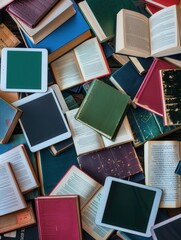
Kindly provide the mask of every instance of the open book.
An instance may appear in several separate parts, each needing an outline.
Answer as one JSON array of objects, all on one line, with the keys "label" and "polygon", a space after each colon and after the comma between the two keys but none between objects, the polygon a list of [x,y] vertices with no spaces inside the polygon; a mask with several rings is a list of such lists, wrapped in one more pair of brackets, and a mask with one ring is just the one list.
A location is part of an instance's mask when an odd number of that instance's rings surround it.
[{"label": "open book", "polygon": [[2,154],[0,154],[0,164],[10,162],[16,178],[22,192],[24,193],[29,191],[39,186],[39,184],[38,180],[31,163],[25,148],[23,144],[21,144],[17,146],[6,152]]},{"label": "open book", "polygon": [[101,227],[95,224],[95,219],[101,196],[102,192],[102,185],[100,184],[81,170],[75,166],[73,165],[67,172],[54,189],[50,194],[51,195],[69,195],[75,194],[79,195],[82,224],[82,228],[90,235],[95,239],[104,240],[108,238],[108,237],[113,231],[112,229]]},{"label": "open book", "polygon": [[24,208],[27,206],[25,201],[18,184],[11,167],[10,163],[5,163],[0,165],[0,193],[1,197],[0,202],[0,216],[14,212]]},{"label": "open book", "polygon": [[120,144],[133,141],[134,139],[129,123],[127,118],[126,116],[121,126],[115,139],[115,141],[110,140],[104,136],[95,131],[95,130],[75,119],[75,116],[78,110],[79,109],[72,109],[74,110],[67,111],[66,114],[69,125],[77,154],[78,155],[97,150],[102,149],[106,147],[111,147]]},{"label": "open book", "polygon": [[168,7],[163,9],[154,14],[149,18],[140,13],[134,11],[123,9],[117,13],[116,38],[116,53],[131,55],[146,58],[152,56],[156,57],[160,57],[180,53],[181,51],[181,41],[180,37],[181,32],[180,29],[181,21],[180,23],[181,16],[180,9],[175,5]]},{"label": "open book", "polygon": [[181,207],[181,180],[179,175],[174,173],[180,158],[181,141],[166,141],[160,140],[162,141],[156,140],[158,141],[147,141],[144,146],[144,153],[145,175],[145,184],[159,188],[163,191],[163,194],[160,205],[161,208],[176,208]]},{"label": "open book", "polygon": [[101,46],[95,37],[84,42],[74,49],[51,63],[50,66],[55,78],[56,83],[57,83],[62,91],[66,89],[86,82],[93,79],[105,76],[110,74],[110,70],[108,64]]}]

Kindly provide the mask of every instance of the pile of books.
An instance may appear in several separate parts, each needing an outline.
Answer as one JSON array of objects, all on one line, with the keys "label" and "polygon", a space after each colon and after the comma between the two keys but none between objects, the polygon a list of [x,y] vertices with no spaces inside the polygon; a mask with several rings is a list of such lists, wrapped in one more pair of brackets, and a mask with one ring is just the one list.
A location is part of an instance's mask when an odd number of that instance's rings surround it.
[{"label": "pile of books", "polygon": [[[3,0],[0,4],[3,20],[0,25],[0,54],[1,60],[0,99],[0,233],[3,240],[15,239],[70,240],[107,240],[119,239],[134,240],[142,239],[157,240],[178,240],[181,235],[180,225],[181,219],[180,179],[181,171],[180,155],[181,103],[181,46],[180,31],[181,3],[177,0],[168,1],[161,0],[141,1],[135,0],[85,0],[81,1],[65,0]],[[6,19],[10,22],[6,25]],[[14,27],[18,32],[14,33]]]}]

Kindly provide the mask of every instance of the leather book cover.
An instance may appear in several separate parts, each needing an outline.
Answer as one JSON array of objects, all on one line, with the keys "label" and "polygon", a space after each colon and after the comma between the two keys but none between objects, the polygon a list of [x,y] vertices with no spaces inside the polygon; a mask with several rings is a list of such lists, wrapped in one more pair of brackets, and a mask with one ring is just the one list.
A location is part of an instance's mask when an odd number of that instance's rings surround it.
[{"label": "leather book cover", "polygon": [[52,196],[38,197],[35,199],[35,203],[37,218],[38,225],[39,235],[40,240],[44,240],[48,239],[55,240],[61,239],[82,240],[82,234],[80,216],[79,202],[78,195],[74,195],[60,196],[56,196]]},{"label": "leather book cover", "polygon": [[10,13],[13,14],[13,15],[21,20],[30,27],[32,28],[36,26],[51,9],[59,0],[17,0],[13,2],[5,9]]},{"label": "leather book cover", "polygon": [[80,165],[81,170],[82,170],[90,176],[101,184],[103,185],[105,180],[107,176],[110,176],[124,179],[138,173],[143,171],[139,159],[133,146],[132,143],[127,143],[117,146],[97,151],[78,156],[78,161]]}]

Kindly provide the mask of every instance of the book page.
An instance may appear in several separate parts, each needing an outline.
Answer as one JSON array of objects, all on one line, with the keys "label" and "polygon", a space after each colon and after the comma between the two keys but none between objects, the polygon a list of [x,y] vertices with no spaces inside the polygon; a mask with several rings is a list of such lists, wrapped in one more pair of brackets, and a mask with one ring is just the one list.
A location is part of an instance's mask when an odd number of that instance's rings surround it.
[{"label": "book page", "polygon": [[85,205],[93,196],[98,190],[101,186],[100,184],[86,174],[81,170],[74,166],[65,174],[65,175],[57,185],[51,193],[50,195],[60,195],[75,194],[79,195],[80,199],[80,208],[82,209]]},{"label": "book page", "polygon": [[75,114],[77,113],[78,109],[76,109],[66,112],[67,119],[71,130],[72,136],[77,154],[78,155],[92,151],[103,148],[104,146],[103,142],[102,141],[101,135],[89,127],[84,124],[80,122],[75,119]]},{"label": "book page", "polygon": [[99,44],[96,38],[90,38],[92,39],[88,40],[80,45],[74,49],[76,57],[78,62],[85,81],[100,77],[109,73],[108,68],[105,61],[106,61],[104,57]]},{"label": "book page", "polygon": [[99,240],[103,239],[107,239],[109,235],[113,232],[113,229],[102,227],[96,224],[95,221],[96,216],[100,201],[100,200],[102,196],[102,192],[103,188],[101,188],[94,196],[84,208],[82,209],[81,213],[82,225],[83,229],[87,232],[95,239],[99,239]]},{"label": "book page", "polygon": [[15,175],[18,183],[22,192],[25,192],[32,189],[37,187],[37,183],[34,176],[29,164],[30,164],[27,160],[26,156],[22,147],[22,145],[18,145],[18,146],[0,155],[0,163],[3,163],[10,162]]},{"label": "book page", "polygon": [[120,128],[114,141],[112,141],[107,138],[103,136],[102,137],[105,147],[113,146],[124,143],[129,142],[134,140],[134,139],[131,128],[130,127],[127,117],[126,116],[121,126],[120,127]]},{"label": "book page", "polygon": [[11,169],[10,165],[7,163],[0,165],[0,197],[1,195],[0,204],[0,216],[16,211],[22,209],[26,207],[22,194],[16,182],[16,180]]},{"label": "book page", "polygon": [[59,58],[50,64],[53,74],[54,74],[57,85],[59,86],[61,90],[63,90],[71,87],[82,83],[83,82],[83,78],[80,71],[79,67],[78,67],[76,59],[73,51],[70,51],[70,52]]},{"label": "book page", "polygon": [[150,29],[151,55],[153,55],[160,52],[168,49],[174,47],[178,46],[178,32],[176,8],[176,6],[172,6],[159,11],[150,17],[149,21]]},{"label": "book page", "polygon": [[144,159],[145,163],[145,180],[146,184],[159,188],[163,191],[160,207],[170,208],[173,207],[180,207],[181,191],[181,183],[179,175],[175,174],[175,170],[180,159],[179,150],[179,141],[148,141],[145,145],[144,152],[145,150],[145,155]]},{"label": "book page", "polygon": [[149,27],[148,18],[146,17],[142,14],[132,11],[124,9],[123,9],[118,13],[117,17],[116,40],[116,51],[119,51],[120,48],[125,48],[125,54],[130,54],[131,55],[149,57],[150,55],[150,44]]}]

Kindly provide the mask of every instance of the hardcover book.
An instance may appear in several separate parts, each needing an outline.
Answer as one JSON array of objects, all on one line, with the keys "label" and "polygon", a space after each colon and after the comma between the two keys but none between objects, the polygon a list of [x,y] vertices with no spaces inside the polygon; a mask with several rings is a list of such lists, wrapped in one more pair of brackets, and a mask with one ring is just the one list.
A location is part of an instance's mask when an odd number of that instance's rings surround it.
[{"label": "hardcover book", "polygon": [[24,193],[36,188],[40,185],[39,184],[38,180],[31,163],[29,157],[23,144],[20,144],[1,154],[0,155],[0,164],[10,162],[19,186],[20,186],[21,192],[23,192]]},{"label": "hardcover book", "polygon": [[127,143],[117,146],[106,149],[101,150],[92,152],[93,153],[87,153],[80,156],[78,156],[78,161],[81,169],[90,176],[97,181],[103,185],[107,176],[113,176],[115,177],[124,179],[141,172],[143,171],[139,159],[135,150],[132,144],[133,143]]},{"label": "hardcover book", "polygon": [[44,0],[43,2],[40,0],[17,0],[8,5],[9,6],[5,9],[9,12],[20,19],[26,24],[32,28],[36,26],[51,9],[58,1],[59,0]]},{"label": "hardcover book", "polygon": [[0,99],[0,107],[1,111],[0,118],[0,143],[3,144],[8,142],[15,128],[22,113],[22,112],[19,108],[15,107],[11,104],[7,102],[1,98]]},{"label": "hardcover book", "polygon": [[3,164],[0,164],[0,187],[2,196],[0,200],[0,216],[1,216],[20,210],[26,208],[27,206],[24,198],[18,184],[12,169],[10,163],[7,162]]},{"label": "hardcover book", "polygon": [[[115,139],[118,131],[123,121],[130,104],[130,97],[127,95],[121,92],[109,85],[99,80],[95,79],[92,83],[90,88],[88,92],[83,100],[79,109],[75,116],[76,119],[100,133],[106,137],[111,140]],[[106,121],[104,120],[106,115]]]},{"label": "hardcover book", "polygon": [[180,141],[163,141],[156,140],[158,141],[147,141],[144,146],[144,155],[145,177],[145,184],[159,188],[163,191],[163,196],[160,203],[160,208],[177,208],[181,206],[181,200],[180,196],[181,188],[181,180],[179,175],[175,174],[175,170],[180,159],[180,149],[181,145]]},{"label": "hardcover book", "polygon": [[[133,101],[136,105],[141,107],[161,116],[163,116],[163,107],[162,90],[162,86],[160,80],[160,70],[163,69],[175,69],[176,67],[172,64],[165,61],[161,59],[155,58],[146,75],[144,80],[137,93]],[[154,92],[154,96],[153,98],[153,94]]]},{"label": "hardcover book", "polygon": [[[8,11],[10,15],[12,18],[23,32],[28,36],[32,43],[36,44],[38,43],[59,27],[64,23],[70,19],[76,12],[73,6],[73,4],[71,0],[61,0],[56,4],[48,14],[40,21],[38,25],[33,28],[32,28],[25,23],[9,11]],[[43,3],[39,0],[38,2],[43,5],[47,0]],[[29,15],[33,17],[33,14]],[[34,3],[36,1],[34,0],[33,0]],[[28,2],[32,2],[33,1],[28,1]],[[28,7],[28,11],[29,13],[29,9]]]},{"label": "hardcover book", "polygon": [[63,24],[61,25],[41,41],[37,44],[33,44],[31,40],[29,38],[27,34],[25,34],[19,27],[20,33],[21,33],[27,47],[32,48],[45,48],[48,50],[49,58],[49,62],[51,62],[57,58],[61,56],[78,45],[92,36],[89,25],[87,23],[80,11],[77,5],[73,1],[73,8],[75,9],[76,13],[75,15]]},{"label": "hardcover book", "polygon": [[66,89],[77,85],[82,84],[93,79],[102,77],[110,74],[110,69],[102,48],[97,39],[98,38],[91,38],[78,46],[71,51],[51,63],[50,66],[54,76],[54,79],[62,91]]},{"label": "hardcover book", "polygon": [[109,39],[114,37],[115,35],[116,15],[119,10],[123,8],[126,9],[130,9],[136,11],[138,11],[137,7],[134,4],[132,0],[128,1],[126,0],[119,0],[113,1],[109,0],[105,1],[103,0],[99,0],[99,2],[95,0],[84,0],[86,1],[82,1],[78,4],[80,8],[88,22],[95,34],[98,38],[100,42],[106,41]]},{"label": "hardcover book", "polygon": [[179,3],[181,1],[177,0],[168,0],[170,1],[164,0],[145,0],[146,3],[147,1],[150,5],[157,6],[161,8],[165,8]]},{"label": "hardcover book", "polygon": [[[118,53],[146,58],[151,56],[154,57],[161,57],[181,53],[180,38],[180,31],[179,33],[180,25],[180,15],[181,9],[175,5],[168,7],[163,9],[154,14],[149,18],[143,14],[133,11],[125,9],[120,10],[117,15],[116,30],[115,52]],[[164,17],[168,15],[168,18]],[[172,25],[172,28],[169,26]]]},{"label": "hardcover book", "polygon": [[180,101],[181,97],[181,91],[180,93],[181,85],[180,81],[181,75],[181,71],[180,69],[176,70],[170,69],[172,70],[165,70],[165,69],[160,71],[161,77],[162,94],[163,106],[163,117],[165,126],[170,125],[181,125],[181,105]]},{"label": "hardcover book", "polygon": [[51,196],[54,195],[63,195],[67,194],[70,195],[75,194],[79,195],[81,215],[82,227],[89,235],[95,239],[104,240],[105,240],[110,236],[113,231],[113,229],[105,228],[99,227],[101,226],[96,225],[95,220],[96,215],[102,193],[102,185],[100,184],[88,175],[81,170],[75,166],[74,165],[69,168],[69,169],[50,194]]},{"label": "hardcover book", "polygon": [[160,116],[140,107],[135,108],[131,107],[127,113],[128,120],[133,133],[134,139],[133,143],[135,147],[138,147],[144,144],[146,141],[162,137],[170,134],[180,129],[180,126],[164,126],[163,123],[163,118]]},{"label": "hardcover book", "polygon": [[38,226],[39,234],[39,239],[42,240],[49,239],[54,240],[61,239],[82,240],[82,234],[80,217],[79,200],[78,195],[65,195],[63,196],[51,196],[39,197],[35,199],[35,203]]},{"label": "hardcover book", "polygon": [[[28,202],[26,208],[6,215],[0,217],[1,221],[0,222],[0,234],[5,233],[6,233],[6,236],[9,236],[10,234],[11,238],[10,239],[16,239],[13,233],[14,232],[9,232],[15,230],[22,228],[21,229],[25,228],[23,227],[28,227],[32,225],[36,224],[36,220],[34,211],[33,207],[32,202]],[[2,239],[9,239],[4,237],[4,238],[1,236]],[[20,238],[17,240],[21,239],[23,234],[22,233],[21,238]],[[31,235],[31,240],[33,236],[34,235]],[[18,233],[17,235],[19,235]],[[35,239],[34,237],[33,239]],[[19,233],[19,230],[18,231]]]},{"label": "hardcover book", "polygon": [[134,140],[132,133],[127,117],[123,120],[123,123],[122,123],[115,139],[115,141],[112,141],[108,139],[94,130],[84,124],[80,122],[75,119],[75,116],[78,110],[78,108],[66,112],[66,115],[72,135],[72,136],[77,154],[77,155],[86,154],[86,153],[101,149],[108,148],[113,146],[122,144],[128,142],[130,142]]},{"label": "hardcover book", "polygon": [[147,73],[153,61],[153,58],[149,58],[145,59],[143,58],[139,58],[140,63],[142,66],[144,70],[144,73],[140,75],[134,66],[131,61],[129,61],[124,65],[113,73],[111,74],[110,79],[110,80],[117,89],[124,92],[130,96],[132,100],[133,100],[141,85],[144,80]]}]

